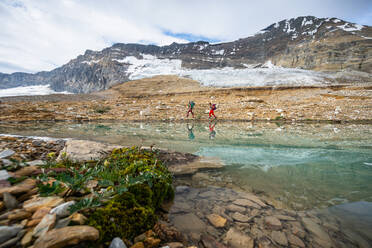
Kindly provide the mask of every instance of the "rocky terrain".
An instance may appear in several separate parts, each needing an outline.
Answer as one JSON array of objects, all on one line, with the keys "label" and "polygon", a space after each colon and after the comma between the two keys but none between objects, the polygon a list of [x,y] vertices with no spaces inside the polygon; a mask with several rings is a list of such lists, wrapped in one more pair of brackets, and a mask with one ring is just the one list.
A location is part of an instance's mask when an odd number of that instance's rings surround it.
[{"label": "rocky terrain", "polygon": [[[314,211],[294,211],[276,208],[270,200],[250,193],[237,191],[226,187],[211,186],[209,174],[196,170],[192,172],[182,169],[182,164],[195,163],[195,157],[185,154],[162,151],[161,159],[176,168],[180,169],[175,182],[175,197],[173,201],[162,205],[161,220],[149,230],[131,240],[115,238],[106,245],[96,247],[135,248],[172,248],[197,247],[204,248],[229,247],[234,248],[249,247],[368,247],[370,241],[355,233],[341,229],[340,220],[336,217]],[[73,140],[42,140],[18,137],[2,136],[0,140],[0,181],[2,186],[0,190],[0,247],[92,247],[90,241],[98,240],[100,235],[97,229],[89,225],[84,211],[69,213],[69,207],[74,204],[78,197],[65,197],[61,194],[54,196],[40,196],[40,186],[36,182],[41,179],[35,177],[53,168],[45,169],[51,153],[61,156],[65,153],[74,161],[98,159],[117,146],[89,141]],[[61,171],[67,168],[54,168],[54,172]],[[94,188],[98,185],[91,182],[88,187]],[[217,170],[206,167],[210,170]]]},{"label": "rocky terrain", "polygon": [[49,84],[55,91],[68,91],[76,93],[85,93],[107,89],[113,85],[142,77],[155,75],[146,75],[146,70],[139,76],[136,66],[141,65],[142,67],[157,66],[158,74],[179,74],[179,70],[194,70],[230,68],[240,69],[265,67],[265,62],[269,61],[278,66],[316,70],[337,71],[347,69],[371,73],[372,69],[372,27],[347,22],[336,18],[318,18],[311,16],[305,16],[281,21],[271,25],[252,36],[231,42],[212,44],[203,41],[184,44],[174,43],[170,45],[161,47],[153,45],[127,44],[118,43],[101,51],[93,51],[89,50],[66,64],[49,72],[41,72],[34,74],[21,73],[5,74],[0,74],[0,89],[19,86]]},{"label": "rocky terrain", "polygon": [[146,121],[180,121],[186,119],[187,105],[190,100],[196,101],[195,111],[195,120],[208,120],[209,102],[216,103],[218,108],[215,112],[219,120],[266,121],[312,121],[351,122],[370,122],[372,114],[372,89],[369,84],[328,86],[258,87],[222,88],[202,87],[198,82],[173,76],[160,76],[151,78],[132,81],[114,87],[108,90],[88,95],[61,95],[10,97],[2,98],[0,106],[0,122],[51,121],[82,121],[105,120]]}]

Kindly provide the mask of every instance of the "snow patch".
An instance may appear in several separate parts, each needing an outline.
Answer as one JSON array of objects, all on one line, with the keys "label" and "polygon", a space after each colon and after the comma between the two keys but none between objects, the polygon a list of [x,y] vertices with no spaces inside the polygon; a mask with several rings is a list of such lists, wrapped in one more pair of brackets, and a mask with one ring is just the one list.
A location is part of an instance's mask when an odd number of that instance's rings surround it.
[{"label": "snow patch", "polygon": [[213,50],[212,49],[212,54],[217,55],[223,55],[225,50],[224,49],[218,50],[217,51]]},{"label": "snow patch", "polygon": [[363,27],[362,25],[349,23],[345,23],[344,25],[338,26],[337,27],[345,31],[349,32],[356,31],[360,31]]},{"label": "snow patch", "polygon": [[274,28],[278,28],[280,26],[279,23],[275,23]]},{"label": "snow patch", "polygon": [[34,86],[25,86],[3,89],[0,90],[0,97],[19,96],[39,95],[62,94],[72,94],[69,92],[65,92],[67,91],[61,92],[57,92],[51,89],[49,85],[36,85]]},{"label": "snow patch", "polygon": [[334,23],[338,23],[342,21],[340,20],[336,18],[336,19],[333,20]]},{"label": "snow patch", "polygon": [[311,25],[313,24],[313,20],[308,20],[305,18],[304,17],[302,24],[302,26]]},{"label": "snow patch", "polygon": [[98,63],[102,60],[100,59],[98,60],[83,61],[80,63],[82,63],[85,64],[83,63],[90,65]]}]

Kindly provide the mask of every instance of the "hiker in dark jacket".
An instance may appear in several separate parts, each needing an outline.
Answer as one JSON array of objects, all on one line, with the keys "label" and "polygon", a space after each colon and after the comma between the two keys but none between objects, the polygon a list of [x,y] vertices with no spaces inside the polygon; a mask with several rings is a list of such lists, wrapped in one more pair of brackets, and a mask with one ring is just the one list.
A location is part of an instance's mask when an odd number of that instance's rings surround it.
[{"label": "hiker in dark jacket", "polygon": [[193,107],[194,109],[195,103],[193,101],[189,101],[188,107],[187,118],[189,115],[189,113],[191,113],[193,118],[194,118]]}]

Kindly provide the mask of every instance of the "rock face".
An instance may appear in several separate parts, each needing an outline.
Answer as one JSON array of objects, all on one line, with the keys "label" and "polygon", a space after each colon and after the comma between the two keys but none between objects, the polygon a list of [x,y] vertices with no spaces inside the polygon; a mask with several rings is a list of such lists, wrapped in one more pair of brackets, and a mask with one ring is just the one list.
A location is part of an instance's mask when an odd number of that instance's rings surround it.
[{"label": "rock face", "polygon": [[129,69],[131,58],[142,59],[151,56],[159,59],[180,60],[182,68],[195,69],[204,69],[228,67],[244,68],[248,65],[260,66],[270,59],[275,65],[286,67],[294,67],[317,70],[338,70],[348,68],[361,71],[371,72],[372,68],[371,44],[372,30],[371,26],[363,26],[343,21],[336,18],[318,18],[311,16],[306,16],[284,20],[269,26],[253,36],[231,42],[216,44],[210,44],[202,41],[183,44],[174,43],[170,45],[161,47],[153,45],[127,44],[115,44],[111,47],[98,51],[87,50],[84,55],[79,56],[66,64],[49,72],[41,72],[34,74],[22,73],[4,74],[0,73],[0,89],[27,85],[50,84],[53,89],[59,91],[65,90],[76,93],[86,93],[106,89],[115,84],[128,81],[132,73]]}]

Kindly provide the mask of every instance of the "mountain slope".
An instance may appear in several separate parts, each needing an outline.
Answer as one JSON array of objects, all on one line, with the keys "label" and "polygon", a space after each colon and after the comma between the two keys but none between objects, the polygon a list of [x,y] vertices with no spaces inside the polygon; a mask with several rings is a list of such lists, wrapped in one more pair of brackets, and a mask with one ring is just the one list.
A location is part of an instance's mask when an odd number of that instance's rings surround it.
[{"label": "mountain slope", "polygon": [[273,24],[252,36],[231,42],[216,44],[211,44],[202,41],[183,44],[174,43],[170,45],[161,47],[152,45],[128,44],[115,44],[111,47],[98,51],[87,50],[84,55],[81,55],[64,65],[49,72],[42,72],[34,74],[21,73],[5,74],[0,74],[0,88],[5,88],[23,85],[44,84],[50,84],[52,89],[59,91],[65,90],[77,93],[84,93],[106,89],[115,84],[134,79],[137,72],[136,65],[143,67],[141,78],[146,76],[146,68],[156,65],[163,74],[177,74],[180,69],[189,70],[196,70],[222,68],[230,67],[238,69],[259,67],[267,61],[271,60],[273,64],[284,67],[314,70],[325,70],[336,71],[346,69],[368,72],[372,72],[372,27],[355,24],[343,21],[336,18],[319,18],[308,16],[283,21]]}]

